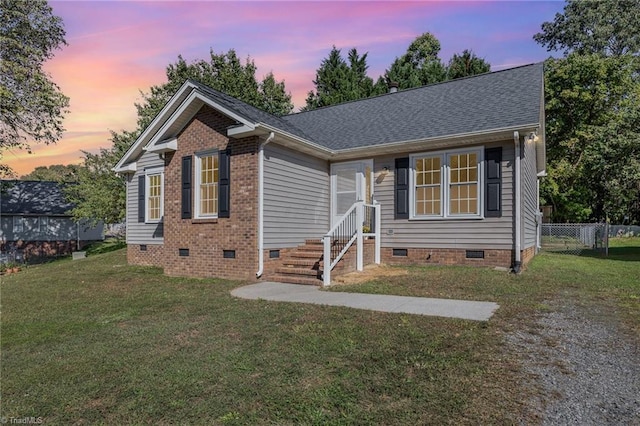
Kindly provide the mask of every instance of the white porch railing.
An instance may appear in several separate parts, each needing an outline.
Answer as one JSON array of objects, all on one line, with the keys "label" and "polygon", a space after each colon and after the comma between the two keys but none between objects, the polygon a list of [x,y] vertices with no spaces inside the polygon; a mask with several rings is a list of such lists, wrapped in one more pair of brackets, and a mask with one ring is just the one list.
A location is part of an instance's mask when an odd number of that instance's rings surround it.
[{"label": "white porch railing", "polygon": [[323,238],[323,259],[324,263],[323,274],[323,287],[331,284],[331,271],[353,244],[356,243],[356,271],[363,271],[363,237],[375,237],[374,254],[374,260],[375,264],[380,264],[380,203],[366,204],[361,201],[354,204],[349,209],[327,234]]}]

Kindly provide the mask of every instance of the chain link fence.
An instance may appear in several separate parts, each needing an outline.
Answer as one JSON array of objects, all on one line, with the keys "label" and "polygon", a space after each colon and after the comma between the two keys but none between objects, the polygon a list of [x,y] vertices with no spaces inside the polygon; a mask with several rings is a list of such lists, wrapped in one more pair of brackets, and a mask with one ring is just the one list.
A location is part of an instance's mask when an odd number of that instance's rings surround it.
[{"label": "chain link fence", "polygon": [[608,250],[608,224],[604,223],[572,224],[550,224],[541,224],[541,245],[543,250],[577,255],[581,254],[585,251],[597,250],[607,254]]}]

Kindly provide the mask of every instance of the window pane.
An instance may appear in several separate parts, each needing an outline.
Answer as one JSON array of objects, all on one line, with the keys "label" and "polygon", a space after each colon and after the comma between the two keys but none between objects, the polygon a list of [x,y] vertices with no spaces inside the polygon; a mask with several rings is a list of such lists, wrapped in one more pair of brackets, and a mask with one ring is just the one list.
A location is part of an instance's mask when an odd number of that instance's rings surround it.
[{"label": "window pane", "polygon": [[477,168],[471,168],[469,171],[469,181],[474,182],[472,181],[477,181]]},{"label": "window pane", "polygon": [[356,191],[352,192],[345,192],[336,194],[336,201],[337,205],[336,208],[336,212],[338,215],[342,215],[346,213],[349,208],[355,203],[356,199]]},{"label": "window pane", "polygon": [[356,190],[356,169],[348,169],[346,170],[341,170],[337,171],[336,176],[336,187],[339,192],[354,191]]},{"label": "window pane", "polygon": [[148,185],[147,208],[147,219],[153,221],[157,221],[161,219],[162,213],[161,204],[162,196],[162,174],[155,174],[151,175],[147,175]]},{"label": "window pane", "polygon": [[475,151],[475,153],[453,154],[449,156],[450,173],[449,192],[449,212],[452,214],[478,214],[478,166],[477,161],[478,155]]},{"label": "window pane", "polygon": [[219,177],[218,162],[218,154],[212,154],[200,157],[200,166],[201,168],[199,176],[200,180],[197,184],[199,188],[199,215],[213,215],[217,214],[217,189]]},{"label": "window pane", "polygon": [[439,201],[440,195],[440,184],[441,180],[440,157],[425,157],[415,159],[416,178],[415,187],[414,213],[419,216],[430,215],[440,215],[440,205]]}]

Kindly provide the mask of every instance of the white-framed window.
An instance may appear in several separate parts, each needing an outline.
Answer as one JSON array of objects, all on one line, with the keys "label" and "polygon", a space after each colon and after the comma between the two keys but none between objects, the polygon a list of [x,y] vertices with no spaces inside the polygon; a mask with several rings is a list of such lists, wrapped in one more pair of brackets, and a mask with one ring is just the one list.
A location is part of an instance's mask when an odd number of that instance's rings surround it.
[{"label": "white-framed window", "polygon": [[24,218],[21,216],[13,216],[13,233],[15,234],[24,232]]},{"label": "white-framed window", "polygon": [[481,218],[483,202],[482,179],[482,154],[483,150],[478,148],[415,154],[410,156],[410,183],[411,187],[410,198],[410,217],[416,219],[443,218]]},{"label": "white-framed window", "polygon": [[164,173],[163,168],[153,168],[145,171],[145,202],[146,206],[145,211],[145,222],[150,223],[155,223],[160,222],[164,213]]},{"label": "white-framed window", "polygon": [[195,218],[214,218],[218,216],[219,196],[219,157],[217,151],[210,151],[194,155],[196,162],[195,172]]}]

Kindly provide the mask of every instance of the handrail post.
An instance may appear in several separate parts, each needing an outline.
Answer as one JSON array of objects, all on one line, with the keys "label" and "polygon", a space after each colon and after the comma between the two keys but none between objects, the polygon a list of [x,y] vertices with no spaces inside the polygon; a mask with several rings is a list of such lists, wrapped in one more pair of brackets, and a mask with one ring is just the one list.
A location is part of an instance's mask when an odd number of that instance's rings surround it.
[{"label": "handrail post", "polygon": [[375,241],[375,246],[374,260],[375,264],[380,264],[381,262],[381,207],[379,203],[375,202],[374,204],[375,224],[375,237],[374,235]]},{"label": "handrail post", "polygon": [[356,222],[357,230],[356,228],[357,236],[356,241],[357,259],[357,263],[356,267],[357,271],[363,271],[363,234],[364,212],[364,203],[359,203],[356,209]]},{"label": "handrail post", "polygon": [[326,234],[323,238],[323,286],[325,287],[330,285],[331,261],[331,236]]}]

